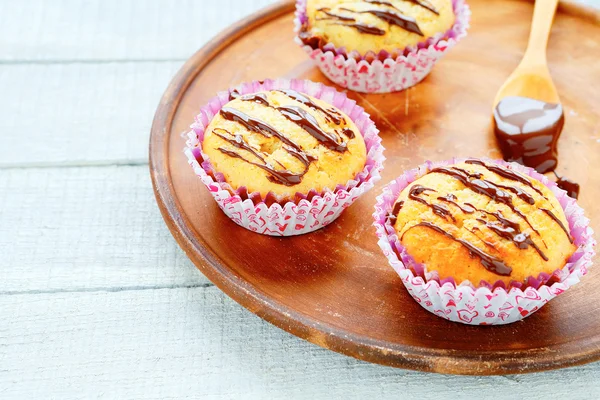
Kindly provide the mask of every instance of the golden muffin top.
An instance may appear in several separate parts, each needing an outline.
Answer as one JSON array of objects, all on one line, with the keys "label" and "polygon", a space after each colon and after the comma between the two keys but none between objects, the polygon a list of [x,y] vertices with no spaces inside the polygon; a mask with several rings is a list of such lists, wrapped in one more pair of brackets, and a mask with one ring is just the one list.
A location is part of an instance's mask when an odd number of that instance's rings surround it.
[{"label": "golden muffin top", "polygon": [[392,53],[396,50],[415,45],[451,28],[455,19],[451,0],[307,0],[308,22],[303,26],[299,35],[305,44],[315,47],[332,42],[337,48],[345,47],[348,52],[357,51],[363,55],[369,51],[377,53],[382,50]]},{"label": "golden muffin top", "polygon": [[511,281],[525,282],[528,277],[537,277],[542,271],[549,274],[563,267],[575,250],[563,210],[553,193],[542,183],[508,168],[475,160],[469,160],[460,164],[435,168],[411,184],[400,193],[391,218],[398,236],[410,255],[418,262],[426,265],[428,271],[437,271],[441,279],[453,277],[457,283],[467,280],[477,286],[482,280],[491,283],[501,280],[508,285]]},{"label": "golden muffin top", "polygon": [[366,158],[366,149],[363,137],[351,119],[340,110],[324,102],[293,90],[288,89],[259,92],[247,95],[240,95],[236,92],[232,93],[230,100],[213,119],[206,130],[202,146],[204,154],[208,156],[215,170],[222,173],[229,184],[235,189],[244,186],[251,192],[260,192],[264,197],[269,191],[282,198],[291,198],[297,193],[308,193],[312,188],[321,193],[326,188],[333,190],[338,185],[344,185],[364,169]]}]

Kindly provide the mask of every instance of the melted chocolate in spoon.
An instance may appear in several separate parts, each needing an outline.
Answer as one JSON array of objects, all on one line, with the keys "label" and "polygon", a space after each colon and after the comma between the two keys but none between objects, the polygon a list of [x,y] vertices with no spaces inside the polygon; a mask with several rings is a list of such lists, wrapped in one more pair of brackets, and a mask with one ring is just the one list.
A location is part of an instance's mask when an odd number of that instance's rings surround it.
[{"label": "melted chocolate in spoon", "polygon": [[[530,98],[509,96],[501,100],[494,111],[495,133],[500,145],[504,158],[508,161],[515,161],[535,169],[541,173],[552,171],[557,167],[557,143],[564,125],[564,113],[561,105],[548,103]],[[561,177],[555,174],[557,178],[557,185],[568,193],[570,197],[577,199],[580,188],[579,184],[565,177]]]},{"label": "melted chocolate in spoon", "polygon": [[524,97],[508,96],[501,100],[494,110],[495,132],[505,159],[509,161],[515,161],[535,169],[541,173],[549,172],[555,169],[557,164],[557,143],[564,124],[564,115],[562,106]]}]

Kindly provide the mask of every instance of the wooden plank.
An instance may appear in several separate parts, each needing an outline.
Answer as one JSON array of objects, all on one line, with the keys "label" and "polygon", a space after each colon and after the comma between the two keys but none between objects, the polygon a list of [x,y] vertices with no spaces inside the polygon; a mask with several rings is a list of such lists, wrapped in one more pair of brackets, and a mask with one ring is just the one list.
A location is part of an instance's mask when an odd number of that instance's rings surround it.
[{"label": "wooden plank", "polygon": [[0,169],[0,293],[87,290],[118,290],[125,288],[162,287],[204,285],[209,282],[191,263],[177,245],[165,226],[155,202],[147,166],[25,169]]},{"label": "wooden plank", "polygon": [[[23,62],[27,61],[46,62],[84,60],[184,60],[217,33],[239,19],[262,7],[272,4],[277,0],[203,0],[199,1],[183,0],[144,0],[132,1],[110,0],[94,0],[83,2],[76,0],[22,0],[0,2],[0,15],[7,16],[0,25],[0,62]],[[581,0],[585,5],[600,6],[600,0]]]},{"label": "wooden plank", "polygon": [[180,62],[151,62],[141,63],[22,65],[0,65],[0,85],[4,94],[0,100],[3,116],[0,120],[0,167],[19,165],[75,165],[118,163],[146,163],[149,132],[156,106],[167,84],[180,66]]},{"label": "wooden plank", "polygon": [[203,0],[199,1],[183,0],[143,0],[133,1],[111,0],[94,0],[82,2],[77,0],[21,0],[0,2],[0,15],[4,16],[0,29],[0,62],[98,60],[184,60],[211,38],[232,23],[264,6],[271,4],[276,0]]},{"label": "wooden plank", "polygon": [[459,377],[411,372],[368,364],[319,348],[275,328],[245,310],[213,287],[206,288],[127,291],[116,293],[99,292],[1,296],[0,303],[4,322],[0,326],[0,389],[2,398],[124,398],[139,399],[194,398],[271,399],[294,398],[310,399],[483,398],[493,399],[510,398],[544,399],[549,398],[590,399],[600,397],[600,363],[541,374],[504,377]]}]

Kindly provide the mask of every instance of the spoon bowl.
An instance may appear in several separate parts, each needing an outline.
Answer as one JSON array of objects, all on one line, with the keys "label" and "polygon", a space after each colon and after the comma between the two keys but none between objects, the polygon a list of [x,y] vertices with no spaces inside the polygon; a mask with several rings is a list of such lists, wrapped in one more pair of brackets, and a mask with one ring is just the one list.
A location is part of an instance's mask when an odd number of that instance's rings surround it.
[{"label": "spoon bowl", "polygon": [[546,54],[546,48],[558,0],[537,0],[535,6],[531,31],[528,46],[521,62],[498,91],[494,101],[494,108],[504,98],[508,96],[519,96],[556,104],[561,102],[547,65]]},{"label": "spoon bowl", "polygon": [[530,98],[543,101],[549,103],[560,104],[560,98],[549,71],[546,65],[535,65],[521,64],[513,72],[498,91],[494,101],[494,108],[504,98],[510,96],[517,96]]}]

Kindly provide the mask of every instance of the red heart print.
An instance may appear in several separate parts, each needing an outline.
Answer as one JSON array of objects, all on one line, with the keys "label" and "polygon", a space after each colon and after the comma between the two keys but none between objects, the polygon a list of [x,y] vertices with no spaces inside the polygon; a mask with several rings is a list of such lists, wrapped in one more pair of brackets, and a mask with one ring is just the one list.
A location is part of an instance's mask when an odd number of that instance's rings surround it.
[{"label": "red heart print", "polygon": [[465,322],[470,323],[474,320],[473,319],[479,315],[477,311],[471,311],[464,309],[466,310],[459,310],[457,311],[459,319]]},{"label": "red heart print", "polygon": [[516,295],[515,300],[518,304],[521,300],[525,299],[526,300],[541,300],[541,298],[537,292],[529,291],[528,291],[524,293],[526,295],[524,296],[517,296]]},{"label": "red heart print", "polygon": [[523,317],[526,317],[529,313],[530,312],[526,310],[521,307],[518,307],[518,309],[520,313]]}]

